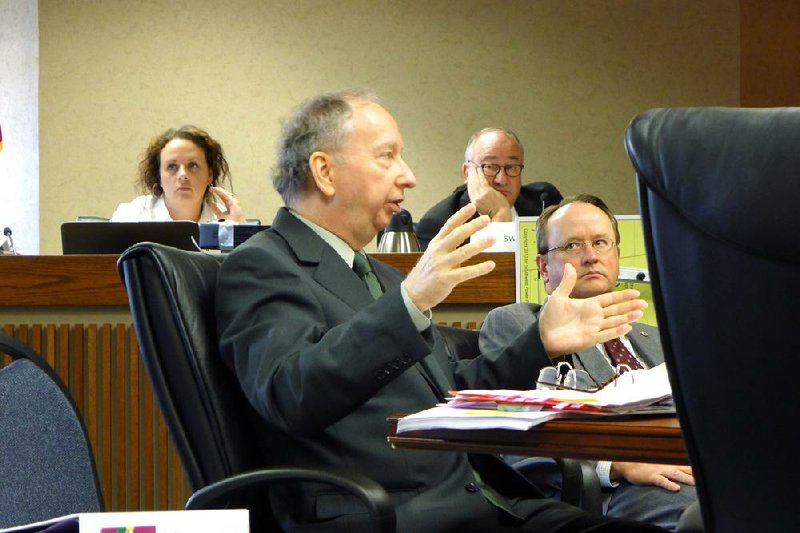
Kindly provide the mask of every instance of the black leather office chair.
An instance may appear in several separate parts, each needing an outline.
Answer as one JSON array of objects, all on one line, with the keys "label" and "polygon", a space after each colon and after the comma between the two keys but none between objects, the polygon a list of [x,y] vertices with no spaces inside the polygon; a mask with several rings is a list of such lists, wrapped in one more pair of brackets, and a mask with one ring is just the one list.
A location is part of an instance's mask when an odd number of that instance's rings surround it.
[{"label": "black leather office chair", "polygon": [[13,362],[0,370],[0,481],[0,528],[12,527],[79,512],[102,512],[103,502],[95,464],[85,427],[72,398],[60,379],[41,357],[17,339],[0,334],[0,353],[9,354]]},{"label": "black leather office chair", "polygon": [[700,507],[706,532],[799,531],[800,521],[795,491],[798,481],[796,430],[800,405],[796,384],[800,373],[800,338],[797,334],[800,294],[800,114],[799,108],[768,109],[694,108],[651,110],[633,119],[626,133],[626,146],[638,176],[639,197],[655,306],[678,413],[697,484]]},{"label": "black leather office chair", "polygon": [[334,485],[352,492],[361,498],[371,515],[374,530],[390,532],[395,530],[395,515],[387,494],[379,484],[358,473],[329,469],[288,467],[270,464],[255,444],[259,439],[253,436],[266,429],[244,396],[235,377],[219,357],[214,312],[214,296],[218,269],[225,256],[183,251],[152,243],[141,243],[130,248],[119,258],[118,269],[127,289],[134,324],[142,356],[158,402],[194,493],[186,505],[187,509],[247,507],[251,512],[251,531],[280,531],[269,508],[265,484],[289,481],[313,481]]}]

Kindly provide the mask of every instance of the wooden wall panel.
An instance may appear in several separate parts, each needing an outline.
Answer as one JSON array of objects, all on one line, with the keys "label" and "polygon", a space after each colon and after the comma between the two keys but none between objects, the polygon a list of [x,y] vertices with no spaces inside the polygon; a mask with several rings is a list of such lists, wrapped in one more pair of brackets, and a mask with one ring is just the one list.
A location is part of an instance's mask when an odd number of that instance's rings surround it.
[{"label": "wooden wall panel", "polygon": [[744,107],[767,107],[800,106],[800,63],[798,59],[800,52],[800,3],[795,0],[740,0],[740,105]]},{"label": "wooden wall panel", "polygon": [[[44,357],[68,387],[84,420],[95,457],[106,509],[110,511],[127,511],[181,509],[190,493],[179,458],[169,438],[166,426],[154,402],[152,390],[139,356],[134,330],[130,324],[19,324],[13,325],[5,324],[3,331],[30,346]],[[0,367],[10,363],[10,358],[4,355],[0,359]]]}]

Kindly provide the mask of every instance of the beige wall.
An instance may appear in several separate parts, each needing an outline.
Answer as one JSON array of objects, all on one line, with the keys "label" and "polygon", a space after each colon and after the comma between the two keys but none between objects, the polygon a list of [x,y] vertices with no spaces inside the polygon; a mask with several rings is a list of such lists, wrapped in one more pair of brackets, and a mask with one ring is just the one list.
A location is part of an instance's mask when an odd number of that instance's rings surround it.
[{"label": "beige wall", "polygon": [[407,159],[419,178],[418,189],[408,192],[406,206],[416,218],[458,184],[465,140],[474,130],[489,125],[503,125],[516,130],[526,144],[526,180],[552,180],[564,193],[593,192],[604,196],[618,213],[636,213],[635,186],[621,140],[626,125],[634,114],[651,107],[693,105],[739,105],[739,3],[733,0],[438,0],[379,2],[371,0],[312,1],[308,0],[100,1],[39,0],[40,73],[41,253],[60,253],[59,224],[80,214],[110,215],[117,204],[133,197],[136,160],[151,137],[169,127],[189,122],[205,128],[223,143],[234,175],[235,187],[248,216],[270,221],[281,202],[268,180],[281,118],[304,97],[345,86],[366,86],[376,91],[399,122],[407,147]]}]

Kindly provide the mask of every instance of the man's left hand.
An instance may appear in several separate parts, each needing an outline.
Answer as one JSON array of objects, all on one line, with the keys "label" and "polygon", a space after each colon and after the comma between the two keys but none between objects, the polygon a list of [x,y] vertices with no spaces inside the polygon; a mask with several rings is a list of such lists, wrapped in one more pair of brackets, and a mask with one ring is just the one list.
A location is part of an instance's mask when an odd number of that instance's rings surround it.
[{"label": "man's left hand", "polygon": [[691,467],[687,466],[621,462],[613,462],[611,465],[610,476],[612,480],[623,478],[630,483],[636,485],[654,485],[673,492],[679,491],[682,485],[695,485]]}]

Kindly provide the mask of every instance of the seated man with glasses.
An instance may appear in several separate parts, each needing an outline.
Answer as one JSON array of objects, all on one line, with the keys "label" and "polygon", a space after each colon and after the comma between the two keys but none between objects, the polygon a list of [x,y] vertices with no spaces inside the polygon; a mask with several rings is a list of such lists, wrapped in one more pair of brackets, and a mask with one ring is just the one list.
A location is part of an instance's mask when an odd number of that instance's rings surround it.
[{"label": "seated man with glasses", "polygon": [[[619,273],[619,248],[620,236],[616,218],[604,202],[595,196],[581,195],[562,200],[558,205],[547,207],[538,219],[536,231],[538,254],[536,259],[547,293],[551,295],[561,282],[566,265],[571,265],[577,273],[577,280],[570,296],[574,298],[588,298],[614,291]],[[691,467],[682,466],[599,461],[597,471],[605,492],[604,511],[608,516],[621,517],[652,523],[673,531],[683,510],[696,499]],[[621,369],[649,368],[663,362],[663,354],[657,329],[651,326],[633,323],[631,333],[603,344],[587,343],[584,348],[568,356],[549,359],[542,357],[541,366],[546,369],[565,360],[580,374],[588,377],[588,388],[599,386],[615,377]],[[538,323],[541,304],[517,303],[495,309],[489,313],[481,329],[480,348],[483,353],[509,344]],[[558,471],[551,461],[532,458],[505,457],[511,462],[543,491],[556,497],[560,483]]]},{"label": "seated man with glasses", "polygon": [[524,149],[517,135],[509,129],[492,127],[480,130],[470,137],[465,152],[465,161],[462,166],[464,184],[456,188],[452,194],[432,207],[419,221],[416,230],[422,251],[426,249],[430,241],[439,231],[449,217],[470,202],[476,205],[478,213],[488,215],[492,222],[512,222],[516,216],[538,216],[546,206],[558,203],[563,197],[556,187],[546,181],[522,185],[522,172],[524,168]]}]

